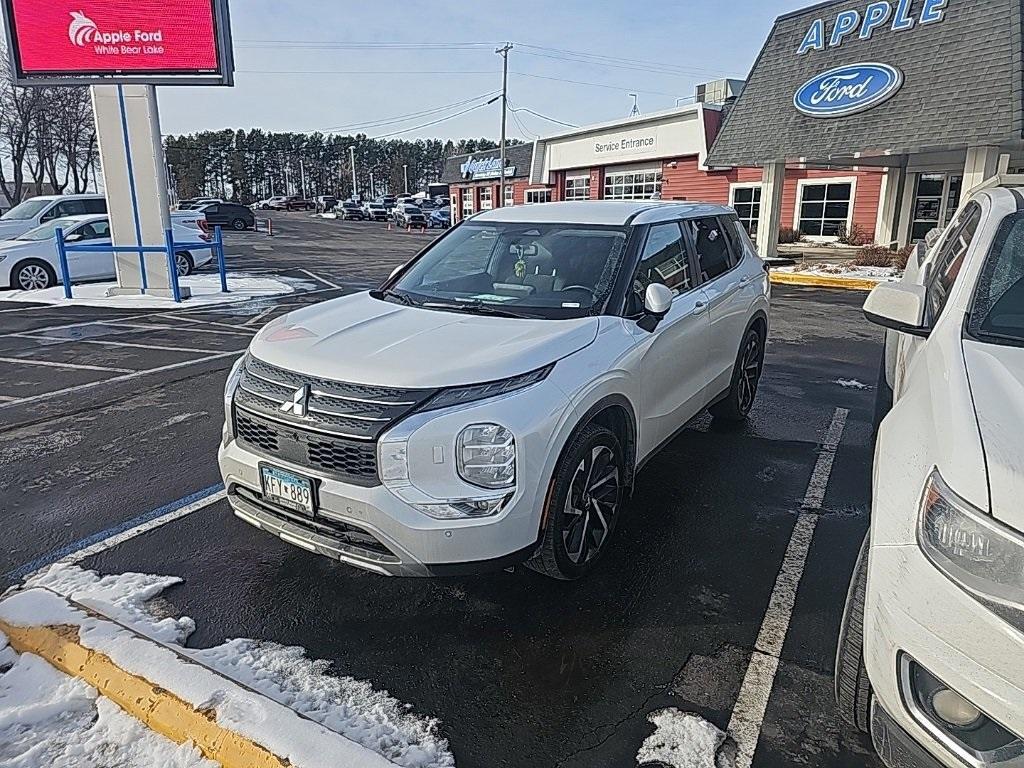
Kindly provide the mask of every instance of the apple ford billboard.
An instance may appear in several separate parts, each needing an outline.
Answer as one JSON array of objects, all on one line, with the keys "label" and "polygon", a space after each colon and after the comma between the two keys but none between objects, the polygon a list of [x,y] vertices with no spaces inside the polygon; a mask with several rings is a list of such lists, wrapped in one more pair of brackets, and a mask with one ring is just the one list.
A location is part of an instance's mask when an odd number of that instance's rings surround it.
[{"label": "apple ford billboard", "polygon": [[141,84],[232,85],[233,63],[227,0],[26,0],[2,0],[8,49],[16,85],[91,84]]}]

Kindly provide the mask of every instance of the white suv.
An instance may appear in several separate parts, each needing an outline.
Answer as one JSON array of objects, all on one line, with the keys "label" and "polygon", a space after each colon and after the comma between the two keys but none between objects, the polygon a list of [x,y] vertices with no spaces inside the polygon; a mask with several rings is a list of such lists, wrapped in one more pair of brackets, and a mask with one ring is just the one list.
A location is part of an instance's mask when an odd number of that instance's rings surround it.
[{"label": "white suv", "polygon": [[871,735],[884,762],[892,767],[1024,766],[1024,177],[997,179],[974,192],[931,250],[917,249],[902,283],[878,286],[864,306],[868,318],[889,329],[879,386],[883,406],[890,397],[895,404],[879,426],[875,456],[871,527],[851,583],[837,657],[836,690],[842,716]]},{"label": "white suv", "polygon": [[291,543],[378,573],[421,576],[503,568],[520,561],[557,579],[583,577],[606,549],[639,466],[705,407],[725,419],[744,419],[755,398],[769,325],[769,286],[766,271],[732,210],[718,205],[636,202],[577,202],[502,208],[473,217],[435,241],[377,289],[299,310],[265,325],[229,376],[225,392],[226,426],[218,460],[236,516]]}]

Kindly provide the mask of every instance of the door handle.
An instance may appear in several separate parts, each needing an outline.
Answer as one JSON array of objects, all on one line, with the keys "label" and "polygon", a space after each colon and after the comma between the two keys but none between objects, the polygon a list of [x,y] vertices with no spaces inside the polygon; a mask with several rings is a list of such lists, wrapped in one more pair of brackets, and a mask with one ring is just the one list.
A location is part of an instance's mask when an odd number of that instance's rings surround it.
[{"label": "door handle", "polygon": [[707,307],[707,303],[703,301],[697,301],[694,306],[693,315],[697,315],[702,314]]},{"label": "door handle", "polygon": [[751,275],[747,275],[740,280],[740,285],[746,286],[755,280],[757,276]]}]

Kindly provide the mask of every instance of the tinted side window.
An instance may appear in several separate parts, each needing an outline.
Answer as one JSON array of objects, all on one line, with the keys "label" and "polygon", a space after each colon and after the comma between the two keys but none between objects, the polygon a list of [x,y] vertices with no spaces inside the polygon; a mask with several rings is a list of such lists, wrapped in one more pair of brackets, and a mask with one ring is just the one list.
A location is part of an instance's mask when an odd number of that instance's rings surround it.
[{"label": "tinted side window", "polygon": [[633,285],[633,294],[627,310],[629,314],[635,314],[642,309],[645,293],[648,285],[655,283],[664,284],[678,294],[688,291],[693,287],[692,275],[684,244],[682,232],[677,223],[655,225],[650,228]]},{"label": "tinted side window", "polygon": [[105,199],[102,198],[98,199],[87,199],[83,201],[85,212],[91,214],[107,213],[107,204]]},{"label": "tinted side window", "polygon": [[733,216],[719,217],[722,226],[722,230],[725,236],[728,241],[731,253],[731,266],[738,264],[744,258],[744,238],[741,232],[742,226],[739,222],[738,217]]},{"label": "tinted side window", "polygon": [[87,213],[84,200],[79,199],[67,200],[60,203],[51,210],[61,217],[75,215],[81,215]]},{"label": "tinted side window", "polygon": [[220,211],[220,206],[215,204],[214,205],[210,205],[204,208],[203,211],[206,215],[217,215]]},{"label": "tinted side window", "polygon": [[940,251],[935,258],[933,270],[927,290],[927,303],[931,322],[939,319],[964,264],[966,256],[981,220],[982,210],[976,203],[970,203],[954,224],[953,229],[944,240]]},{"label": "tinted side window", "polygon": [[713,280],[730,269],[732,265],[728,242],[718,219],[713,217],[685,221],[683,225],[689,227],[694,243],[703,280],[708,281]]}]

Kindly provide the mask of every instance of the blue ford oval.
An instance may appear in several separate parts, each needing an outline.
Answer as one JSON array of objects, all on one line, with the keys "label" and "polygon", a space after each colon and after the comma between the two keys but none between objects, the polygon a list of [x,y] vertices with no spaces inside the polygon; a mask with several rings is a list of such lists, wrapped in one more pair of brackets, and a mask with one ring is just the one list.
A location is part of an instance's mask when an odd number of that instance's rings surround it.
[{"label": "blue ford oval", "polygon": [[903,73],[892,66],[876,63],[861,63],[832,69],[814,77],[803,84],[794,96],[794,104],[797,110],[812,117],[831,118],[846,116],[872,108],[894,96],[903,84]]}]

